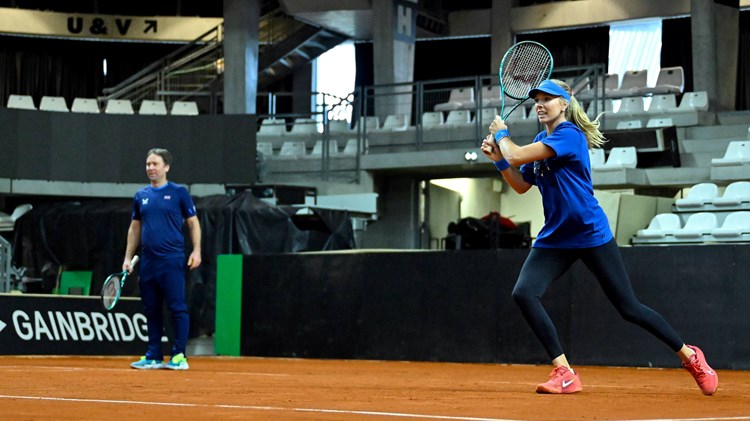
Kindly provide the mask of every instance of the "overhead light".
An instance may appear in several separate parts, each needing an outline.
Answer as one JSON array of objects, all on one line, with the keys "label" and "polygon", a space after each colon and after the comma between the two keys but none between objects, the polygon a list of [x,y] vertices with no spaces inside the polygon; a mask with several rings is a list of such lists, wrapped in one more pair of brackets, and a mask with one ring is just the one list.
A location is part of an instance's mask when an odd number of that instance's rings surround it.
[{"label": "overhead light", "polygon": [[465,151],[464,158],[465,160],[471,162],[475,161],[478,159],[478,155],[477,152],[473,151],[467,151],[466,153]]}]

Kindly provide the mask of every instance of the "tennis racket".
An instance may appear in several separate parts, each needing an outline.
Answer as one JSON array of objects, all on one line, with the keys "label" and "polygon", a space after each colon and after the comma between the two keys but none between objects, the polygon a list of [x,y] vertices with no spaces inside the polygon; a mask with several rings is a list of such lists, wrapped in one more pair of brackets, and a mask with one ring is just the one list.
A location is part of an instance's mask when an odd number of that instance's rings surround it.
[{"label": "tennis racket", "polygon": [[[121,272],[109,275],[104,282],[101,292],[101,298],[103,306],[107,310],[112,310],[117,303],[121,295],[122,288],[124,285],[125,281],[129,276],[129,272],[126,270]],[[130,263],[131,270],[135,266],[139,259],[139,258],[136,254],[132,259]]]},{"label": "tennis racket", "polygon": [[[538,42],[530,41],[523,41],[513,45],[505,54],[501,62],[498,76],[501,89],[501,107],[500,114],[502,119],[506,120],[511,113],[529,98],[528,94],[531,89],[535,88],[542,82],[550,77],[553,67],[553,58],[548,49]],[[505,114],[505,95],[519,101]]]}]

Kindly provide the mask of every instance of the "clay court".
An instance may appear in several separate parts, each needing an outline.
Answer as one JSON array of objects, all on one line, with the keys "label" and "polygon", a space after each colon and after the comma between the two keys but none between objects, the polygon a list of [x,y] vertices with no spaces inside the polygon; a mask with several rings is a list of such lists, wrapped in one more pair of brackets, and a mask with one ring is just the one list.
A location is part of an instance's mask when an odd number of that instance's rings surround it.
[{"label": "clay court", "polygon": [[57,420],[148,419],[213,420],[223,419],[344,420],[377,419],[514,420],[750,420],[750,371],[719,370],[720,388],[713,397],[702,396],[686,371],[676,369],[577,367],[584,383],[584,392],[574,395],[539,395],[534,393],[535,384],[547,378],[549,368],[545,366],[374,361],[287,359],[216,357],[192,357],[190,371],[134,370],[129,368],[130,357],[0,357],[0,420]]}]

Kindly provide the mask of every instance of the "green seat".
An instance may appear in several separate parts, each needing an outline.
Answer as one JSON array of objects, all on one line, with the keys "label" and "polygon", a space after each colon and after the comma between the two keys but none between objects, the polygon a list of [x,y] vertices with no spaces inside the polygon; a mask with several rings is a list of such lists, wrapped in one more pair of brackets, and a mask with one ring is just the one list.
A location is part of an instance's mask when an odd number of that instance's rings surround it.
[{"label": "green seat", "polygon": [[65,271],[61,273],[60,286],[57,293],[63,295],[89,295],[92,278],[92,271]]}]

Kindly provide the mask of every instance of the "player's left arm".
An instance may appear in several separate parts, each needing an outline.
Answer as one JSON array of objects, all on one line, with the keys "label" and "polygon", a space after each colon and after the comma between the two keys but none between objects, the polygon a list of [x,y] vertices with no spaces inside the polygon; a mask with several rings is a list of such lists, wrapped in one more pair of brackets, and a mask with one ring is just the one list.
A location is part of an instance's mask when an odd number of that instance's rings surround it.
[{"label": "player's left arm", "polygon": [[189,229],[189,233],[193,247],[193,249],[188,260],[188,265],[191,270],[199,267],[202,261],[201,256],[201,228],[197,216],[191,216],[186,221]]}]

